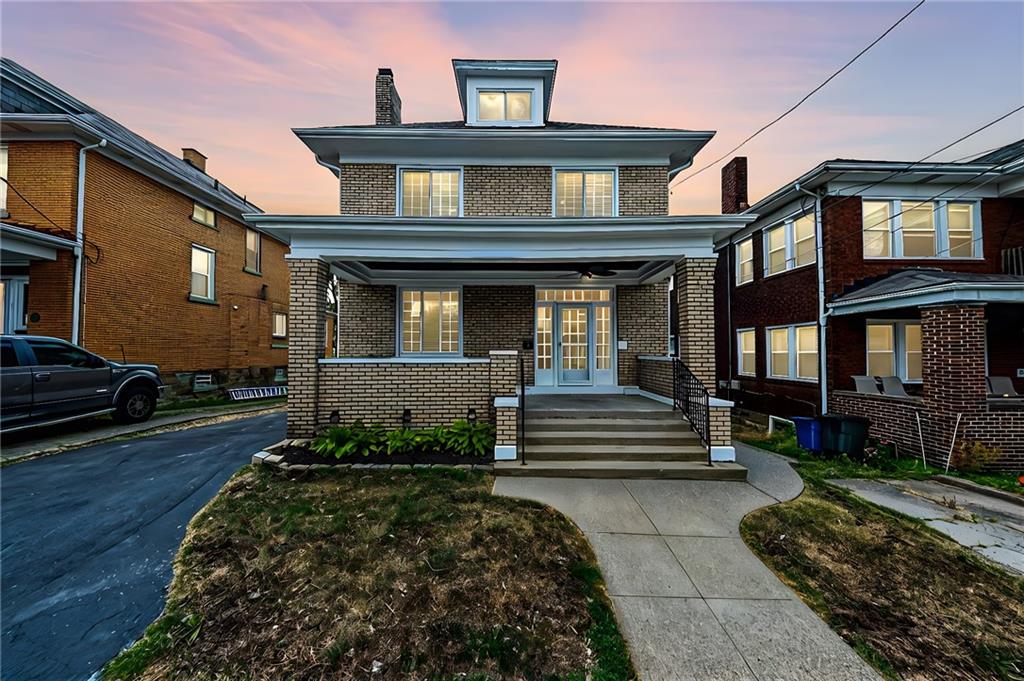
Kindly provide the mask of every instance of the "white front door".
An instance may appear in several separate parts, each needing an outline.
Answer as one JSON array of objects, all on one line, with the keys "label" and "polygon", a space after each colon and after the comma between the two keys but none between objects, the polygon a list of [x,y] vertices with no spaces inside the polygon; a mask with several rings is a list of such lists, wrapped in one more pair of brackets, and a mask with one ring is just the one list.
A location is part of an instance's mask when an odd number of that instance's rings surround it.
[{"label": "white front door", "polygon": [[535,386],[562,387],[615,386],[614,358],[615,358],[612,289],[545,289],[537,288],[535,342]]},{"label": "white front door", "polygon": [[558,385],[591,385],[594,340],[591,319],[593,311],[592,305],[577,305],[556,303],[556,318],[558,322],[557,340]]}]

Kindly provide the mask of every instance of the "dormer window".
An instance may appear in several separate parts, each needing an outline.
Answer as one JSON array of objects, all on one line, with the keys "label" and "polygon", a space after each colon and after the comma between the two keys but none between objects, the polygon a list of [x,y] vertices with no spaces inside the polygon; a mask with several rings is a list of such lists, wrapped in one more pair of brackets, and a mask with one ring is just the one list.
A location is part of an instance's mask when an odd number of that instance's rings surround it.
[{"label": "dormer window", "polygon": [[477,105],[478,117],[480,121],[532,121],[532,90],[513,90],[491,91],[479,90],[477,94],[478,100]]}]

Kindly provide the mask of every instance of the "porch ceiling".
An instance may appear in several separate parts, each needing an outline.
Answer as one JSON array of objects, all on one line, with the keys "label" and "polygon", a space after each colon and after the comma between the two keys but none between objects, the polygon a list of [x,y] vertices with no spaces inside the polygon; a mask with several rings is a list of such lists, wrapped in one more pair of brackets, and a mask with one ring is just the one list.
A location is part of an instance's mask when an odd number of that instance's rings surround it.
[{"label": "porch ceiling", "polygon": [[335,274],[347,281],[371,284],[400,284],[409,282],[486,283],[534,284],[548,286],[599,286],[603,285],[651,283],[668,277],[674,269],[674,260],[668,260],[523,262],[468,263],[463,261],[350,261],[326,258]]},{"label": "porch ceiling", "polygon": [[2,222],[0,226],[0,236],[3,242],[3,247],[0,251],[0,262],[11,264],[31,260],[56,260],[58,250],[72,250],[75,245],[73,241],[41,231]]}]

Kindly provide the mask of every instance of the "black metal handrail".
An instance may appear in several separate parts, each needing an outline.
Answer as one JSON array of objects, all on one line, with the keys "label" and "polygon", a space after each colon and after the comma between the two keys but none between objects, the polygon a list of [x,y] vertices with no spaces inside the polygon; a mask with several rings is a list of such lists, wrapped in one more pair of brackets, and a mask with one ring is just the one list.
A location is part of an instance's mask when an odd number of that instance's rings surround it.
[{"label": "black metal handrail", "polygon": [[517,436],[517,444],[519,453],[521,460],[521,465],[526,465],[526,396],[525,365],[523,353],[521,351],[518,355],[518,368],[519,378],[518,383]]},{"label": "black metal handrail", "polygon": [[708,465],[712,464],[710,449],[710,434],[709,391],[683,361],[678,358],[673,358],[673,408],[680,410],[690,423],[692,428],[708,451]]}]

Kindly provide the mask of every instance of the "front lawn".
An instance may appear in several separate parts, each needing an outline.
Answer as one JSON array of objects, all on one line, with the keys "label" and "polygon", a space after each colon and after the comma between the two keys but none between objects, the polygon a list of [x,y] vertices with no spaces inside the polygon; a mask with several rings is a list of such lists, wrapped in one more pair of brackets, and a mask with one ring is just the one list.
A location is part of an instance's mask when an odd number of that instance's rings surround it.
[{"label": "front lawn", "polygon": [[192,521],[179,554],[165,612],[138,643],[115,658],[105,669],[104,679],[429,679],[433,680],[544,679],[610,681],[635,677],[625,644],[618,631],[591,550],[579,530],[554,510],[531,502],[491,496],[491,477],[459,470],[430,469],[405,472],[355,470],[287,473],[261,467],[246,467]]}]

